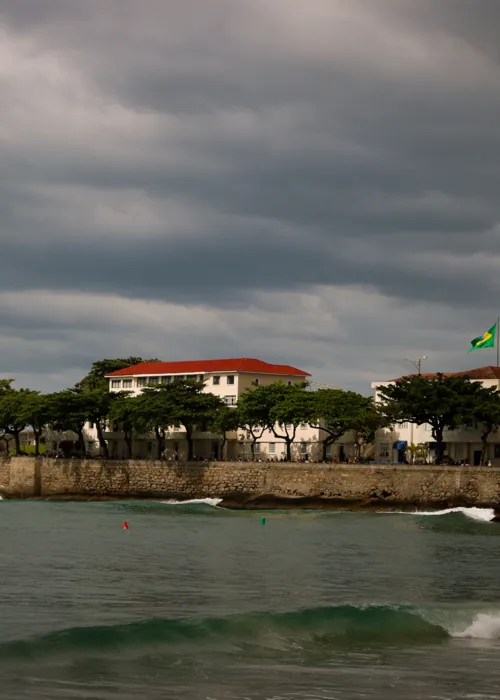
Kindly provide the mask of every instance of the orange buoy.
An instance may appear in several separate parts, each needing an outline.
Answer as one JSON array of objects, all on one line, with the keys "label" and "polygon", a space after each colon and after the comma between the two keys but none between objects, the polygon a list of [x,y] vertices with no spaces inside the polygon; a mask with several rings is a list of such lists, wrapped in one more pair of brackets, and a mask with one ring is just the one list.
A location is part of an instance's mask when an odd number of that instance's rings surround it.
[{"label": "orange buoy", "polygon": [[124,530],[128,530],[128,524],[125,520],[122,526],[123,531]]}]

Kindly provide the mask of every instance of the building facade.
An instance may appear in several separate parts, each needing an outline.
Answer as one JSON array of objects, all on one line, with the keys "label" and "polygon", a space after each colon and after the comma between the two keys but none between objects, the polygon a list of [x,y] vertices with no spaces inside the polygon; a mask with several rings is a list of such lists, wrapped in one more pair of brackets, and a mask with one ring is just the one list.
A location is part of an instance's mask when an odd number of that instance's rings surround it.
[{"label": "building facade", "polygon": [[[408,422],[392,426],[390,430],[379,431],[375,448],[375,456],[379,462],[433,462],[435,457],[430,425],[425,424],[421,426]],[[446,444],[445,457],[449,463],[475,465],[480,465],[482,451],[481,431],[473,427],[465,427],[454,431],[445,431],[444,438]],[[454,373],[444,373],[448,376],[458,376],[467,377],[472,381],[477,381],[486,387],[500,390],[500,367],[487,366],[467,371]],[[488,449],[487,458],[494,465],[500,466],[500,433],[493,433],[488,438]],[[387,381],[373,382],[371,386],[375,393],[375,402],[379,403],[381,399],[378,388],[395,383],[399,379],[394,379]],[[427,378],[434,378],[436,374],[421,374]]]},{"label": "building facade", "polygon": [[[290,385],[304,382],[311,376],[308,372],[288,365],[278,365],[251,358],[232,358],[219,360],[144,363],[108,374],[110,391],[130,391],[132,395],[138,395],[146,386],[167,385],[177,379],[194,379],[204,383],[204,391],[218,396],[229,406],[237,406],[239,399],[244,392],[256,386],[264,386],[277,382],[282,382]],[[252,437],[243,429],[228,434],[223,456],[221,436],[206,432],[194,434],[195,457],[202,459],[250,459],[252,455]],[[293,459],[315,462],[321,454],[322,431],[305,424],[298,427],[292,449]],[[255,459],[283,460],[286,454],[285,440],[276,437],[271,430],[259,431],[259,438],[254,447]],[[184,459],[187,453],[187,445],[183,428],[170,427],[167,433],[165,456],[170,459]],[[133,450],[134,456],[146,458],[154,456],[156,448],[152,436],[139,436],[134,439]],[[105,434],[111,457],[124,457],[125,449],[122,433],[110,431]],[[340,444],[329,448],[332,459],[347,456],[349,449]],[[283,431],[277,428],[279,434]]]}]

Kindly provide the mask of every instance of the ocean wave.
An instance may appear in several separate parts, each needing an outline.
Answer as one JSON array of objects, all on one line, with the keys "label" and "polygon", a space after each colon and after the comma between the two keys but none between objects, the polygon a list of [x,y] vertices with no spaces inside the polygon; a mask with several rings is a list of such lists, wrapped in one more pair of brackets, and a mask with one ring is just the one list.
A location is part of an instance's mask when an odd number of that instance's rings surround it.
[{"label": "ocean wave", "polygon": [[99,654],[130,649],[168,648],[185,653],[185,647],[208,645],[212,650],[221,646],[226,649],[246,649],[261,647],[285,651],[299,648],[306,652],[325,652],[346,648],[388,645],[437,644],[451,638],[500,639],[500,610],[476,612],[466,609],[424,609],[405,607],[345,605],[327,608],[313,608],[287,613],[253,613],[217,618],[152,619],[120,625],[106,626],[75,627],[17,641],[0,643],[0,659],[11,658],[33,659],[62,654],[80,655]]},{"label": "ocean wave", "polygon": [[491,508],[467,507],[457,507],[434,511],[415,511],[403,513],[407,515],[422,516],[440,516],[452,514],[462,514],[471,519],[483,522],[490,522],[493,518],[495,514],[494,510]]},{"label": "ocean wave", "polygon": [[207,505],[211,506],[216,507],[222,502],[222,498],[203,498],[199,499],[178,500],[172,499],[161,501],[161,503],[169,505]]}]

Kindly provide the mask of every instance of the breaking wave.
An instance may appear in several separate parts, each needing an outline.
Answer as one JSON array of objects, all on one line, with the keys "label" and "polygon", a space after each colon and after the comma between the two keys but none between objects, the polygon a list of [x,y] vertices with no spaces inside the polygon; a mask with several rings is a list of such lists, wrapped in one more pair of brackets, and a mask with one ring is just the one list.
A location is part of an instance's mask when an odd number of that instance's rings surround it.
[{"label": "breaking wave", "polygon": [[424,610],[408,607],[372,606],[360,607],[345,605],[328,608],[313,608],[284,613],[254,613],[217,618],[154,619],[113,626],[74,627],[18,641],[0,643],[0,658],[36,659],[44,656],[102,654],[130,650],[157,648],[185,653],[187,648],[209,646],[211,650],[217,647],[232,650],[279,650],[281,654],[298,648],[305,652],[320,653],[346,648],[386,645],[439,644],[452,637],[489,640],[500,638],[500,611],[474,613],[469,610]]},{"label": "breaking wave", "polygon": [[201,498],[203,499],[198,499],[178,500],[172,499],[161,501],[162,503],[170,505],[206,505],[216,507],[222,502],[222,498]]},{"label": "breaking wave", "polygon": [[456,507],[435,511],[414,511],[406,514],[421,516],[440,516],[452,514],[462,514],[471,519],[483,522],[490,522],[493,518],[495,514],[493,509],[489,508],[469,507]]}]

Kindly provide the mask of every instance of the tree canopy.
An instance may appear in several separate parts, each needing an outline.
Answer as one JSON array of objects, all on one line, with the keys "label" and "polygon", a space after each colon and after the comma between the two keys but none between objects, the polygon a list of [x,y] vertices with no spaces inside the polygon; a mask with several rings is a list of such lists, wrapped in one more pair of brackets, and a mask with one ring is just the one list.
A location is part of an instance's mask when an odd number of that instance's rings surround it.
[{"label": "tree canopy", "polygon": [[436,456],[436,463],[442,463],[445,449],[444,430],[455,430],[460,427],[477,423],[480,415],[478,407],[486,408],[495,392],[493,389],[485,388],[481,383],[472,381],[464,376],[438,374],[430,378],[416,375],[405,377],[390,385],[378,387],[384,413],[389,422],[410,422],[420,425],[428,424],[431,428],[431,434],[435,442]]}]

